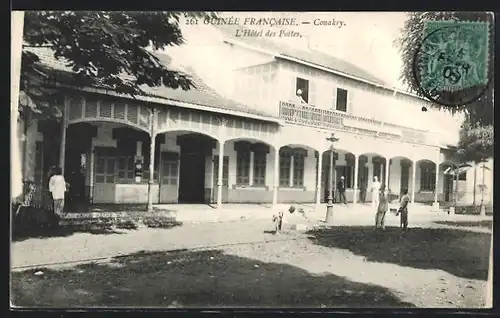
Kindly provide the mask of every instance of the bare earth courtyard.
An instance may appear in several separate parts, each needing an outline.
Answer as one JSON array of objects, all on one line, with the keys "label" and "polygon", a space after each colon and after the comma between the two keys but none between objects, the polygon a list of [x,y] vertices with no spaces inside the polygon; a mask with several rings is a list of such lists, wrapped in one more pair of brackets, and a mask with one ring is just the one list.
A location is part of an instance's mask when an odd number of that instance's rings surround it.
[{"label": "bare earth courtyard", "polygon": [[326,229],[317,229],[305,233],[288,230],[278,236],[271,233],[271,220],[241,220],[232,222],[208,223],[187,223],[167,229],[145,228],[88,233],[73,233],[62,236],[26,239],[12,243],[11,263],[12,267],[11,303],[20,307],[46,307],[126,306],[183,307],[306,307],[315,308],[338,307],[484,307],[489,257],[492,221],[433,221],[413,228],[403,237],[393,223],[383,232],[377,232],[369,225],[341,225]]}]

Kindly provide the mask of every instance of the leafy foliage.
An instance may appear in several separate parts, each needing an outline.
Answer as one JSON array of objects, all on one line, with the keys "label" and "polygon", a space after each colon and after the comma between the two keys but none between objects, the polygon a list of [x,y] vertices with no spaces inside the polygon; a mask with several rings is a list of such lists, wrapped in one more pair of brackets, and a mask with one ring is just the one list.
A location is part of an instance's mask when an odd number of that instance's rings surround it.
[{"label": "leafy foliage", "polygon": [[462,126],[460,133],[460,138],[458,146],[458,153],[463,162],[472,162],[478,163],[484,161],[488,158],[493,157],[494,131],[493,124],[483,126],[476,124],[475,126],[466,120]]},{"label": "leafy foliage", "polygon": [[179,24],[182,17],[203,19],[216,17],[216,13],[194,12],[132,12],[118,11],[114,12],[42,11],[25,12],[24,39],[21,74],[21,88],[25,89],[39,109],[34,109],[37,113],[52,116],[57,113],[48,108],[57,97],[57,92],[49,90],[42,84],[55,79],[55,74],[39,63],[40,59],[32,48],[47,47],[51,49],[56,59],[66,62],[66,64],[75,74],[64,79],[69,84],[81,86],[94,86],[133,96],[143,94],[141,84],[153,87],[164,85],[171,88],[188,90],[194,86],[189,77],[179,72],[170,70],[152,53],[150,49],[159,50],[171,46],[183,45],[184,41]]},{"label": "leafy foliage", "polygon": [[[458,107],[435,104],[433,106],[439,109],[449,110],[451,113],[460,112],[465,113],[465,120],[460,131],[459,154],[462,160],[478,162],[493,155],[493,82],[489,87],[483,96],[473,103]],[[415,55],[415,51],[422,42],[424,25],[427,21],[443,20],[466,21],[481,21],[490,22],[490,32],[493,32],[493,20],[492,16],[484,13],[466,12],[413,12],[407,14],[407,19],[404,25],[401,35],[395,43],[399,48],[403,61],[403,65],[400,80],[418,95],[424,97],[413,75],[413,62]]]}]

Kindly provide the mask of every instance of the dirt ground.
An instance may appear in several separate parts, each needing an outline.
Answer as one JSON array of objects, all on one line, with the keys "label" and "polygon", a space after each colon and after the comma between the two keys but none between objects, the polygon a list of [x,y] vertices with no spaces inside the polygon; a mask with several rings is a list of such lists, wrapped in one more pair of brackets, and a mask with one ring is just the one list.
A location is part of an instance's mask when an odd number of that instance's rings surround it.
[{"label": "dirt ground", "polygon": [[[290,231],[280,235],[267,234],[268,224],[256,221],[230,223],[187,225],[170,229],[125,230],[117,234],[96,235],[86,234],[18,242],[13,245],[14,256],[26,253],[28,248],[39,249],[39,255],[50,255],[50,248],[58,245],[53,255],[80,249],[80,257],[94,248],[104,255],[121,250],[120,256],[77,264],[14,270],[12,274],[11,298],[16,306],[79,307],[95,306],[178,307],[296,307],[306,308],[351,307],[427,307],[466,308],[483,306],[487,278],[489,249],[491,234],[446,228],[413,228],[403,237],[398,228],[388,228],[383,233],[374,231],[373,227],[353,226],[341,226],[304,233]],[[88,253],[87,258],[99,255]]]}]

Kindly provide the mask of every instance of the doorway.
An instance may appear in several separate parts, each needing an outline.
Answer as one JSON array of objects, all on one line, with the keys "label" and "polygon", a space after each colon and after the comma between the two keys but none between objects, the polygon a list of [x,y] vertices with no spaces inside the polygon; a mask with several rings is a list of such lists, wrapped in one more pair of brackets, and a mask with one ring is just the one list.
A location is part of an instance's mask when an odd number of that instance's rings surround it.
[{"label": "doorway", "polygon": [[67,195],[67,205],[68,211],[75,212],[82,212],[87,210],[89,202],[90,195],[89,191],[90,187],[86,181],[86,177],[90,174],[89,170],[89,158],[91,149],[92,139],[97,133],[97,128],[89,124],[83,123],[78,123],[67,126],[66,135],[66,144],[65,155],[64,174],[66,181],[70,186]]},{"label": "doorway", "polygon": [[445,202],[449,202],[453,200],[453,185],[454,181],[453,179],[453,175],[445,174],[444,177],[443,188],[444,186],[444,200]]},{"label": "doorway", "polygon": [[212,150],[215,146],[215,140],[207,136],[199,134],[185,134],[187,135],[182,135],[177,138],[177,144],[181,147],[180,156],[179,183],[179,190],[178,203],[193,203],[200,204],[207,203],[205,192],[205,177],[207,157],[212,155]]}]

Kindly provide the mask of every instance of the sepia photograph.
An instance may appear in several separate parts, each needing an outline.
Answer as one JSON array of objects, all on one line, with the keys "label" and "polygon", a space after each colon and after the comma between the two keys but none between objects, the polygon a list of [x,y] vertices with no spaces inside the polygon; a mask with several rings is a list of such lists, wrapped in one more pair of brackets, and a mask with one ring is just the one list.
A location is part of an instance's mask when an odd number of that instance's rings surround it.
[{"label": "sepia photograph", "polygon": [[247,12],[118,11],[11,11],[11,178],[10,309],[231,308],[406,308],[492,309],[493,272],[494,14],[486,12]]}]

